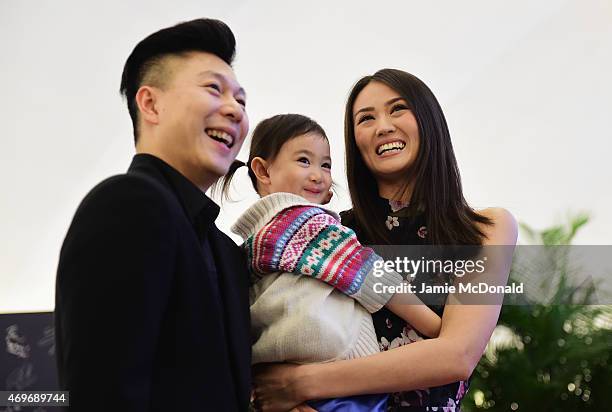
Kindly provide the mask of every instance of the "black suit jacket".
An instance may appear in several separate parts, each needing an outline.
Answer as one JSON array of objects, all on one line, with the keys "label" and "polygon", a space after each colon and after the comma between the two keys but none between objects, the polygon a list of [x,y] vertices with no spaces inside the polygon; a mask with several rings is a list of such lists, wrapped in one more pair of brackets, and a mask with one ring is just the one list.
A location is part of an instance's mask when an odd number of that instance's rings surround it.
[{"label": "black suit jacket", "polygon": [[71,411],[247,411],[250,389],[250,329],[247,268],[242,252],[234,242],[215,227],[214,223],[219,207],[175,170],[156,157],[141,154],[135,156],[127,174],[111,177],[94,188],[79,206],[62,247],[57,275],[55,317],[58,367],[61,388],[70,391]]}]

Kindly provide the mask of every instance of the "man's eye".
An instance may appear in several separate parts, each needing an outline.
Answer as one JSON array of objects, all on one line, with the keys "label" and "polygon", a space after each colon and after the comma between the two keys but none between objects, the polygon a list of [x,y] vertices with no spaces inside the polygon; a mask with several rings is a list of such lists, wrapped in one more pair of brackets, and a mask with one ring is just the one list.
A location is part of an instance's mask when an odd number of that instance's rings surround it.
[{"label": "man's eye", "polygon": [[246,100],[244,99],[239,98],[235,100],[241,105],[241,106],[246,107]]},{"label": "man's eye", "polygon": [[375,118],[371,115],[364,115],[358,119],[358,124],[360,124],[368,120],[371,120]]},{"label": "man's eye", "polygon": [[220,85],[216,84],[217,83],[212,83],[205,86],[206,87],[216,90],[218,92],[222,91]]},{"label": "man's eye", "polygon": [[309,165],[310,163],[309,159],[305,157],[301,157],[296,161]]}]

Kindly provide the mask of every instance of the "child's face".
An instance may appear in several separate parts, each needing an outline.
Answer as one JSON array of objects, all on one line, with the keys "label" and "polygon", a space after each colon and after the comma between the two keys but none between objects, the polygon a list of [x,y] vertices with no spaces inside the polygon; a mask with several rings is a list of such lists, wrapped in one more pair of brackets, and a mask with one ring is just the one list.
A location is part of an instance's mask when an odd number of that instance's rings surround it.
[{"label": "child's face", "polygon": [[313,203],[322,204],[327,198],[332,183],[330,149],[327,139],[318,134],[310,133],[293,138],[284,144],[275,158],[269,166],[268,173],[270,180],[269,193],[288,192],[301,196]]}]

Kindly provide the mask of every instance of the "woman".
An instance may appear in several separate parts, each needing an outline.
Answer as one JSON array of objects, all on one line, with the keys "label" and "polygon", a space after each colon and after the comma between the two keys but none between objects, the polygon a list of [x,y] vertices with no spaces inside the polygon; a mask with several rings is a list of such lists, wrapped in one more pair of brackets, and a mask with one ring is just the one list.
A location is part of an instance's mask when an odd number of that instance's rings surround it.
[{"label": "woman", "polygon": [[[438,102],[427,86],[414,76],[398,70],[383,69],[358,81],[351,92],[346,105],[345,124],[347,174],[353,209],[343,214],[343,224],[355,229],[362,243],[381,244],[481,245],[509,245],[503,258],[490,263],[479,280],[497,284],[506,284],[511,260],[511,248],[516,243],[517,225],[511,214],[504,209],[492,208],[476,212],[469,207],[463,196],[459,173],[445,119]],[[381,349],[390,349],[365,358],[312,365],[268,365],[257,370],[254,378],[257,403],[264,411],[288,410],[307,400],[373,393],[393,393],[389,407],[394,411],[406,406],[414,410],[430,410],[434,407],[448,407],[447,411],[458,411],[470,376],[480,358],[496,324],[502,303],[491,305],[473,305],[459,304],[459,297],[452,294],[446,297],[446,305],[431,308],[442,314],[442,328],[438,338],[424,340],[408,325],[384,309],[374,315],[374,322]]]}]

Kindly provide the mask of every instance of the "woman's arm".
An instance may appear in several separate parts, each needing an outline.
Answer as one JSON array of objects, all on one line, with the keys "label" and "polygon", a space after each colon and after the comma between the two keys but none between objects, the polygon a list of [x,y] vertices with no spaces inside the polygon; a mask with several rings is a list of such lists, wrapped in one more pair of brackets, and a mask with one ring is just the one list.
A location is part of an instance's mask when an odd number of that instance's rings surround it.
[{"label": "woman's arm", "polygon": [[[372,393],[385,393],[397,391],[404,391],[437,386],[468,378],[478,362],[497,322],[501,305],[471,305],[459,304],[459,297],[450,295],[442,319],[442,327],[438,338],[417,342],[364,358],[320,364],[304,365],[280,365],[268,366],[258,369],[254,379],[256,396],[266,410],[279,410],[288,409],[308,399],[318,399]],[[487,236],[484,245],[515,245],[517,234],[516,222],[510,213],[503,209],[486,209],[480,213],[494,221],[492,225],[481,228]],[[489,282],[498,284],[507,282],[512,253],[508,253],[503,261],[496,260],[483,274]]]},{"label": "woman's arm", "polygon": [[438,337],[441,329],[442,319],[432,310],[428,307],[414,294],[407,295],[400,293],[395,293],[387,303],[385,307],[415,328],[422,334],[428,337]]}]

